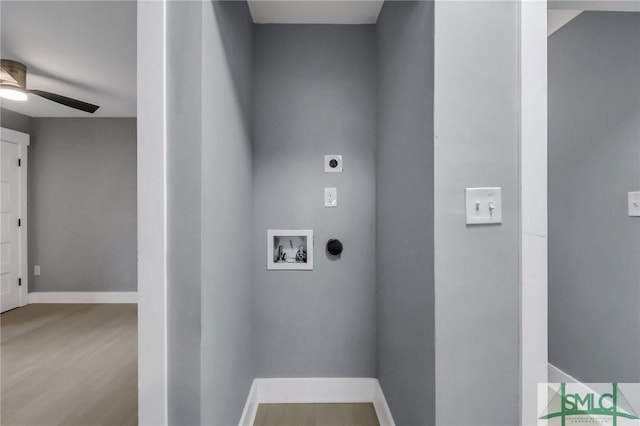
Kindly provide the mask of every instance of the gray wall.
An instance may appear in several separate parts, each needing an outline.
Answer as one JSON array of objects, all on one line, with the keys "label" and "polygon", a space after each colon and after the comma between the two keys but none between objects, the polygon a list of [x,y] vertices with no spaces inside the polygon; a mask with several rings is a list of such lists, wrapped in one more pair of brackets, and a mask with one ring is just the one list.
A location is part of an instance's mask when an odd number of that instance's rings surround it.
[{"label": "gray wall", "polygon": [[[519,168],[518,138],[519,134],[519,7],[517,2],[435,2],[435,205],[435,284],[436,394],[436,425],[512,426],[519,423],[518,405],[519,385]],[[464,188],[484,186],[502,186],[503,224],[495,226],[465,226]]]},{"label": "gray wall", "polygon": [[250,266],[252,233],[252,118],[251,114],[252,92],[252,24],[246,2],[203,2],[202,87],[202,285],[202,391],[201,424],[216,426],[237,424],[247,397],[254,374],[251,343],[252,333],[252,279]]},{"label": "gray wall", "polygon": [[640,218],[627,215],[627,192],[640,190],[640,13],[585,12],[549,38],[549,346],[551,363],[581,380],[588,382],[640,382],[640,267]]},{"label": "gray wall", "polygon": [[168,373],[168,407],[169,425],[200,425],[200,338],[201,316],[200,302],[201,292],[200,250],[201,240],[201,174],[200,163],[202,143],[201,137],[202,107],[202,74],[200,45],[202,36],[202,6],[200,2],[167,2],[167,80],[173,83],[167,84],[167,233],[168,255],[167,269]]},{"label": "gray wall", "polygon": [[378,121],[376,179],[377,248],[377,331],[378,377],[397,425],[433,425],[435,421],[434,301],[433,204],[433,86],[434,82],[433,41],[433,2],[403,2],[385,2],[377,26],[378,56]]},{"label": "gray wall", "polygon": [[[246,242],[251,239],[252,197],[252,26],[246,2],[170,2],[167,12],[168,80],[179,84],[168,84],[168,281],[169,424],[214,426],[237,424],[254,375],[251,351],[252,322],[251,270],[246,263]],[[239,244],[225,245],[223,241],[237,241]]]},{"label": "gray wall", "polygon": [[[136,216],[137,212],[136,173],[136,119],[87,118],[83,119],[39,118],[32,120],[32,136],[29,151],[28,183],[29,245],[29,284],[31,292],[73,291],[82,292],[137,291]],[[33,265],[41,265],[41,276],[33,277]]]},{"label": "gray wall", "polygon": [[[254,271],[254,357],[258,377],[359,376],[376,377],[375,322],[375,211],[376,65],[375,26],[362,25],[258,25],[255,29],[254,207],[256,212],[253,238],[245,244],[256,248],[248,252]],[[266,271],[266,234],[268,228],[313,228],[315,233],[314,271]],[[324,154],[344,154],[344,174],[323,173]],[[345,248],[340,260],[329,260],[324,249],[329,238],[341,238]],[[330,209],[323,208],[323,190],[325,186],[337,187],[339,208]]]},{"label": "gray wall", "polygon": [[31,117],[9,110],[4,108],[0,108],[0,126],[10,129],[30,134],[31,132]]}]

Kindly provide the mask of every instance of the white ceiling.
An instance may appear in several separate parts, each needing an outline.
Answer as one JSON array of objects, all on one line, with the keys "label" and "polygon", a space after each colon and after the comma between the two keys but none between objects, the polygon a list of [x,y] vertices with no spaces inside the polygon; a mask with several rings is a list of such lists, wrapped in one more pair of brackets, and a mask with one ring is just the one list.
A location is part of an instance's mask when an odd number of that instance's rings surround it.
[{"label": "white ceiling", "polygon": [[296,23],[305,24],[371,24],[376,23],[384,0],[253,0],[249,0],[248,4],[254,23],[261,24],[271,23],[292,24]]},{"label": "white ceiling", "polygon": [[640,0],[548,0],[548,9],[578,10],[603,11],[634,12],[640,12]]},{"label": "white ceiling", "polygon": [[8,1],[2,0],[0,4],[1,21],[0,36],[0,56],[4,59],[11,59],[24,63],[27,67],[27,88],[44,90],[98,105],[100,109],[94,114],[75,110],[33,95],[25,102],[2,100],[2,107],[33,117],[136,117],[136,1]]},{"label": "white ceiling", "polygon": [[[66,107],[33,95],[25,102],[2,100],[0,106],[33,117],[134,117],[136,113],[136,2],[116,0],[54,1],[0,0],[0,57],[24,63],[28,68],[27,84],[29,88],[44,90],[99,105],[100,109],[93,115]],[[372,24],[376,22],[384,0],[248,0],[249,7],[254,23]],[[640,0],[549,0],[550,22],[560,27],[582,10],[613,10],[640,11]]]},{"label": "white ceiling", "polygon": [[[132,117],[136,115],[136,2],[115,0],[55,1],[0,0],[0,58],[20,61],[27,66],[27,87],[44,90],[98,105],[100,109],[93,115],[66,107],[33,95],[25,103],[1,99],[0,106],[33,117]],[[302,0],[294,1],[250,0],[249,5],[254,23],[307,23],[370,24],[376,22],[384,0]]]}]

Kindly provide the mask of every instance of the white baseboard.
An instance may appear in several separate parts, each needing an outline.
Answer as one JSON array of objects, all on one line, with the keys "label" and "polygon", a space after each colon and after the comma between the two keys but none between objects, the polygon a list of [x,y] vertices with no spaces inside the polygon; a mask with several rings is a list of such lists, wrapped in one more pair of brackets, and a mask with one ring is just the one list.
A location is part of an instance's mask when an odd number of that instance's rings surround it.
[{"label": "white baseboard", "polygon": [[554,364],[548,363],[548,379],[549,383],[568,383],[579,382],[567,373],[553,365]]},{"label": "white baseboard", "polygon": [[137,292],[34,292],[28,294],[29,304],[37,303],[137,303]]},{"label": "white baseboard", "polygon": [[252,384],[250,390],[239,424],[239,426],[253,426],[255,422],[255,419],[259,403],[258,400],[256,379],[255,378]]},{"label": "white baseboard", "polygon": [[549,383],[578,383],[582,393],[589,393],[598,394],[593,389],[559,368],[549,363],[548,366],[548,379]]},{"label": "white baseboard", "polygon": [[378,380],[374,378],[279,378],[263,379],[259,378],[254,380],[240,420],[239,426],[253,426],[259,403],[350,403],[369,402],[373,403],[381,426],[395,426],[394,422]]},{"label": "white baseboard", "polygon": [[581,383],[580,381],[564,371],[550,363],[548,365],[548,379],[549,383]]},{"label": "white baseboard", "polygon": [[373,403],[379,422],[380,426],[395,426],[395,423],[383,392],[378,380],[376,378],[375,383],[375,393]]},{"label": "white baseboard", "polygon": [[[549,363],[548,366],[548,379],[549,383],[577,383],[580,394],[590,394],[599,395],[599,393],[593,390],[593,389],[559,368]],[[599,420],[597,415],[588,415],[594,419],[594,424],[601,424]]]}]

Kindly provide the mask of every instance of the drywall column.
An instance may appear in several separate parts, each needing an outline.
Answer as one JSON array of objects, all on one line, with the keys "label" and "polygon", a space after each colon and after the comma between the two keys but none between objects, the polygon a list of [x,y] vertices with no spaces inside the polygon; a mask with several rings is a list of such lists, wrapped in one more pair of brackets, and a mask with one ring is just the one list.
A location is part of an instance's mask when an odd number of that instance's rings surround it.
[{"label": "drywall column", "polygon": [[578,379],[587,382],[640,382],[640,268],[640,217],[628,217],[627,192],[640,190],[640,13],[586,11],[549,37],[549,337],[550,363]]},{"label": "drywall column", "polygon": [[166,103],[165,99],[166,77],[165,66],[166,56],[165,35],[166,3],[162,1],[137,3],[137,73],[138,77],[137,110],[138,242],[138,379],[139,383],[138,402],[138,423],[143,426],[167,426],[167,393],[166,266],[167,253],[166,240]]},{"label": "drywall column", "polygon": [[167,235],[168,255],[167,265],[168,373],[168,417],[170,425],[200,425],[200,338],[201,316],[200,308],[201,284],[200,268],[201,224],[201,171],[200,162],[202,146],[202,71],[200,46],[202,42],[202,7],[200,2],[168,1],[167,6],[167,68],[167,223]]},{"label": "drywall column", "polygon": [[[434,103],[435,155],[435,302],[436,424],[444,426],[475,425],[512,426],[519,423],[519,385],[520,381],[519,336],[520,297],[519,254],[520,229],[519,202],[519,30],[520,14],[518,2],[441,1],[435,4],[435,88]],[[503,218],[501,225],[465,226],[465,187],[502,186]]]},{"label": "drywall column", "polygon": [[521,320],[520,324],[521,330],[521,425],[536,425],[538,416],[537,397],[538,383],[548,382],[548,339],[547,242],[547,6],[546,1],[522,1],[520,10],[521,26],[520,48],[521,92],[520,164],[521,188]]},{"label": "drywall column", "polygon": [[433,425],[435,421],[434,301],[433,250],[434,227],[433,216],[433,82],[433,19],[434,3],[429,1],[391,2],[384,3],[377,25],[378,59],[378,120],[376,182],[376,225],[377,327],[378,377],[397,425]]},{"label": "drywall column", "polygon": [[251,225],[253,216],[252,201],[252,23],[246,2],[227,1],[197,2],[202,8],[202,188],[202,241],[201,245],[202,301],[201,425],[230,425],[238,423],[254,376],[251,342],[252,336],[252,282],[251,278],[252,244]]}]

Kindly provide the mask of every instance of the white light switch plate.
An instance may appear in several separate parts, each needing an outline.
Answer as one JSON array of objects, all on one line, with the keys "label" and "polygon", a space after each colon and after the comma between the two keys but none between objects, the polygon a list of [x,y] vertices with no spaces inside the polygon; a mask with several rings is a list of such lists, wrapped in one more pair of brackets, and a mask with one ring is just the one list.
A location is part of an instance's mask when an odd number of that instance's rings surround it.
[{"label": "white light switch plate", "polygon": [[466,224],[472,225],[481,224],[497,224],[502,223],[502,212],[501,187],[486,187],[484,188],[466,188],[465,192],[466,212]]},{"label": "white light switch plate", "polygon": [[324,189],[324,206],[327,207],[337,207],[337,188],[333,187],[327,187],[325,188]]},{"label": "white light switch plate", "polygon": [[628,192],[628,212],[629,216],[636,217],[640,217],[640,191],[636,192]]},{"label": "white light switch plate", "polygon": [[341,173],[343,170],[343,160],[342,155],[333,154],[335,155],[325,155],[324,166],[324,172]]},{"label": "white light switch plate", "polygon": [[34,265],[34,276],[40,276],[41,272],[40,267],[39,265]]}]

